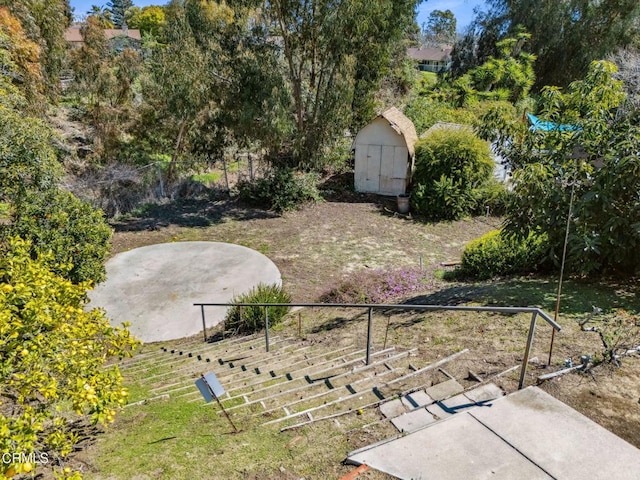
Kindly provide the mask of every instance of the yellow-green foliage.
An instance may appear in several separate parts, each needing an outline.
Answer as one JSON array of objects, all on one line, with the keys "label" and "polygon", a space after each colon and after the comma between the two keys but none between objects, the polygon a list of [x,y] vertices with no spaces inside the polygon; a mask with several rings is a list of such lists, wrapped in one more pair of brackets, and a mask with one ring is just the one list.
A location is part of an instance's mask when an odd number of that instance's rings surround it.
[{"label": "yellow-green foliage", "polygon": [[494,230],[467,244],[462,256],[461,274],[480,279],[486,279],[497,276],[512,274],[538,271],[544,268],[547,262],[546,255],[548,239],[546,235],[535,234],[531,233],[526,238],[522,239],[512,236],[505,235],[502,230]]},{"label": "yellow-green foliage", "polygon": [[469,129],[437,129],[416,144],[416,168],[413,180],[412,204],[414,211],[434,220],[455,220],[470,214],[476,206],[479,195],[478,189],[491,180],[494,165],[488,143],[480,139]]},{"label": "yellow-green foliage", "polygon": [[[111,357],[125,355],[138,344],[125,328],[115,328],[110,325],[101,309],[85,310],[87,284],[76,285],[51,271],[47,266],[51,259],[42,258],[32,259],[28,242],[16,238],[9,242],[0,260],[0,453],[16,454],[42,460],[64,457],[71,452],[78,439],[71,426],[72,422],[81,417],[106,425],[114,420],[115,409],[126,402],[127,392],[122,386],[122,378],[117,366],[105,368],[105,362]],[[27,473],[39,467],[31,462],[12,458],[11,462],[0,463],[0,480],[16,473]],[[61,476],[74,476],[73,472],[62,472]]]},{"label": "yellow-green foliage", "polygon": [[[259,306],[245,306],[243,307],[234,307],[230,308],[225,318],[225,328],[236,333],[251,333],[261,330],[265,324],[265,307]],[[233,299],[233,303],[291,303],[291,296],[286,292],[282,286],[274,284],[267,285],[262,283],[252,289],[247,293],[237,296]],[[273,307],[267,307],[270,327],[274,326],[282,321],[284,317],[289,311],[291,307],[285,306],[277,306]]]}]

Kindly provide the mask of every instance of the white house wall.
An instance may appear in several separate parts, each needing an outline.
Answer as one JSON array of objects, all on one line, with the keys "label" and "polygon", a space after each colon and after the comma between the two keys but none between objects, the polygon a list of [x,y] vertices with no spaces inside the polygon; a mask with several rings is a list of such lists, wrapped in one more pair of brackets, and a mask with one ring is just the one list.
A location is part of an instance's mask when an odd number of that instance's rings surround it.
[{"label": "white house wall", "polygon": [[388,121],[382,118],[377,118],[358,133],[355,142],[355,190],[359,192],[376,193],[387,195],[398,195],[406,193],[408,178],[408,167],[409,161],[407,145],[403,136],[399,134],[389,125]]}]

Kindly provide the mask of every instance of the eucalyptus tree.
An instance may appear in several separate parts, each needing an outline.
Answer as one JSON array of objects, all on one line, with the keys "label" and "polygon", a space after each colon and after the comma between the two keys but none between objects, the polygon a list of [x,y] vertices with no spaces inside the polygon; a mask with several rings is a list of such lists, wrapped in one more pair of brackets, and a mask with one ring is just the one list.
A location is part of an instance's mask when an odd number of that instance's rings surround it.
[{"label": "eucalyptus tree", "polygon": [[[496,41],[522,27],[533,36],[527,50],[537,56],[536,69],[536,87],[539,91],[544,85],[555,85],[566,86],[585,75],[591,61],[601,59],[638,39],[640,31],[640,3],[634,0],[604,1],[596,0],[486,0],[489,10],[477,16],[474,29],[470,33],[475,39],[476,56],[496,55],[491,50]],[[467,38],[467,47],[471,44]]]},{"label": "eucalyptus tree", "polygon": [[414,24],[415,6],[420,2],[413,0],[378,0],[374,1],[354,0],[316,0],[305,2],[290,0],[271,0],[264,3],[264,14],[274,38],[281,42],[286,71],[286,80],[290,86],[293,124],[293,131],[288,152],[283,152],[298,166],[311,169],[321,166],[323,155],[328,147],[350,127],[356,127],[369,120],[375,109],[374,97],[384,76],[388,72],[392,53],[405,32]]}]

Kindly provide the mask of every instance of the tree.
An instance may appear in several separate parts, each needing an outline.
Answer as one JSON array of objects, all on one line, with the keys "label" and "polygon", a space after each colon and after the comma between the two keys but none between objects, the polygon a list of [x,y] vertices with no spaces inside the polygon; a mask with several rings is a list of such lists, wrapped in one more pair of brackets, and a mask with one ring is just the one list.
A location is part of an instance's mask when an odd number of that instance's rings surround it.
[{"label": "tree", "polygon": [[373,110],[371,100],[386,71],[393,46],[412,22],[417,1],[339,1],[317,0],[306,2],[276,0],[267,3],[265,12],[274,34],[282,39],[287,81],[290,85],[294,127],[290,144],[281,153],[295,165],[307,168],[318,168],[325,149],[348,128],[351,122],[351,111],[353,107],[360,124]]},{"label": "tree", "polygon": [[536,89],[541,90],[544,85],[568,86],[574,80],[584,77],[589,67],[591,61],[603,58],[620,48],[630,44],[638,34],[640,11],[640,4],[635,0],[605,1],[593,0],[569,0],[565,1],[543,0],[533,2],[526,0],[489,0],[490,9],[488,13],[481,17],[480,42],[487,33],[490,43],[495,43],[495,38],[500,39],[512,34],[519,28],[525,28],[532,36],[532,40],[527,49],[538,58],[535,69],[536,77]]},{"label": "tree", "polygon": [[[72,452],[82,433],[78,419],[106,425],[113,421],[116,408],[126,403],[127,391],[122,386],[122,377],[116,365],[105,366],[110,358],[127,355],[138,344],[125,328],[112,327],[100,309],[85,310],[87,284],[75,285],[49,270],[52,259],[42,255],[32,259],[30,244],[16,238],[3,245],[3,253],[0,257],[0,402],[0,452],[19,455],[39,461],[57,458],[63,459]],[[0,464],[0,474],[3,478],[37,469],[37,464],[16,462],[13,458]],[[71,472],[60,469],[58,475],[71,477]]]},{"label": "tree", "polygon": [[61,174],[61,169],[58,163],[51,143],[52,133],[47,124],[12,108],[8,108],[0,104],[0,201],[9,203],[17,210],[32,191],[41,192],[54,188]]},{"label": "tree", "polygon": [[489,114],[484,120],[480,133],[486,138],[494,140],[502,156],[508,159],[513,169],[513,202],[508,211],[505,226],[508,232],[524,238],[531,232],[547,234],[549,241],[549,256],[560,264],[567,223],[569,217],[568,269],[585,274],[604,271],[634,272],[640,265],[640,196],[640,162],[637,156],[640,146],[639,113],[637,109],[616,114],[625,97],[621,81],[613,79],[617,68],[609,62],[593,62],[585,79],[572,83],[565,93],[555,86],[543,89],[539,113],[542,120],[550,122],[545,129],[531,129],[523,122],[507,122],[498,115]]},{"label": "tree", "polygon": [[123,127],[131,116],[131,105],[133,97],[132,86],[140,68],[140,54],[133,49],[125,48],[119,52],[114,52],[109,46],[105,37],[101,20],[94,16],[89,16],[81,29],[84,41],[81,47],[70,54],[70,64],[75,73],[73,91],[78,95],[80,103],[84,105],[96,134],[94,149],[96,157],[107,159],[115,155],[120,146]]},{"label": "tree", "polygon": [[126,18],[126,22],[129,28],[138,29],[140,30],[142,35],[151,35],[155,38],[158,38],[166,22],[166,15],[163,7],[154,5],[150,5],[142,8],[136,7],[132,7],[127,10]]},{"label": "tree", "polygon": [[98,20],[100,24],[103,29],[110,29],[114,28],[114,24],[112,20],[112,14],[110,10],[105,7],[98,6],[96,5],[92,5],[90,10],[87,13],[87,17],[92,17]]},{"label": "tree", "polygon": [[114,24],[116,28],[122,28],[126,18],[126,13],[129,8],[133,7],[133,0],[110,0],[107,4],[107,8],[111,13],[111,17]]},{"label": "tree", "polygon": [[69,192],[57,188],[32,193],[21,202],[14,215],[11,226],[8,230],[10,235],[28,239],[34,256],[38,255],[44,258],[49,254],[53,262],[49,267],[52,272],[76,284],[87,283],[94,285],[104,280],[106,275],[104,262],[109,252],[112,229],[106,222],[102,213],[79,199]]},{"label": "tree", "polygon": [[[166,7],[167,21],[161,40],[162,44],[154,53],[148,65],[142,86],[145,102],[141,118],[144,125],[143,135],[151,134],[150,142],[153,142],[155,148],[171,150],[172,154],[168,170],[169,180],[175,180],[180,159],[186,148],[190,132],[197,124],[198,116],[210,104],[212,91],[212,77],[207,57],[198,46],[191,27],[188,22],[184,6],[181,2],[174,0]],[[148,128],[150,124],[158,129],[151,133]]]},{"label": "tree", "polygon": [[71,21],[71,10],[68,0],[25,0],[21,1],[9,0],[0,0],[0,6],[5,5],[9,8],[11,14],[19,20],[28,38],[39,46],[41,51],[40,59],[44,78],[44,92],[48,94],[50,98],[55,98],[59,87],[59,74],[62,67],[67,45],[64,39],[64,33]]},{"label": "tree", "polygon": [[423,34],[429,42],[440,44],[444,43],[451,44],[455,42],[456,38],[456,30],[457,24],[454,13],[450,10],[433,10],[429,15],[427,22],[423,27]]},{"label": "tree", "polygon": [[36,109],[41,102],[44,89],[44,80],[40,60],[41,50],[37,43],[28,38],[19,20],[13,16],[7,7],[0,7],[0,63],[3,67],[2,78],[8,89],[12,89],[11,84],[21,85],[18,89],[23,101],[27,101],[32,109]]}]

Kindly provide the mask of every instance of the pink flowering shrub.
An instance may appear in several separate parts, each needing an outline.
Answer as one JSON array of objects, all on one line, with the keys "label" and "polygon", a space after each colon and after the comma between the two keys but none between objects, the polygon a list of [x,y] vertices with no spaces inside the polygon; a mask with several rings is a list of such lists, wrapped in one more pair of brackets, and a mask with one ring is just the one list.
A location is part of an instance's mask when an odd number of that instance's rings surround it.
[{"label": "pink flowering shrub", "polygon": [[353,274],[336,286],[324,293],[319,300],[328,303],[390,303],[396,299],[430,289],[430,284],[426,277],[427,272],[418,267],[402,267],[391,270],[362,270]]}]

